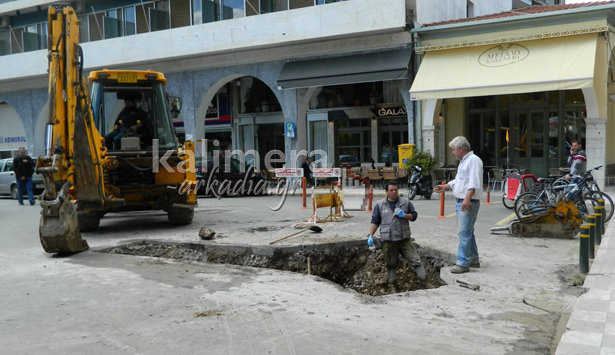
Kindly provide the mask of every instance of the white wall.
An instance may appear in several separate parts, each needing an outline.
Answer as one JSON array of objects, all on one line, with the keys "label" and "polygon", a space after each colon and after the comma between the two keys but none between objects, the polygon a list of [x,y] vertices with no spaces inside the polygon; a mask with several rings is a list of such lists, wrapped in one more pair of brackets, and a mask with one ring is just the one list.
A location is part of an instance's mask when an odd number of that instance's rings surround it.
[{"label": "white wall", "polygon": [[[174,29],[81,44],[85,55],[86,70],[117,66],[133,63],[150,63],[158,60],[179,59],[199,55],[221,53],[324,40],[330,38],[342,38],[374,33],[401,31],[406,23],[406,0],[356,0],[273,13]],[[21,79],[34,76],[46,75],[47,69],[46,50],[37,51],[0,57],[0,84],[5,80]]]},{"label": "white wall", "polygon": [[[467,8],[468,0],[413,0],[416,4],[417,22],[422,25],[431,23],[458,19],[467,17]],[[474,13],[474,17],[492,14],[507,11],[512,9],[512,0],[469,0],[473,2]]]},{"label": "white wall", "polygon": [[486,15],[508,11],[512,9],[512,0],[471,0],[474,5],[474,17]]},{"label": "white wall", "polygon": [[416,0],[416,5],[417,7],[416,12],[417,16],[416,21],[421,25],[437,22],[457,19],[466,17],[466,0]]}]

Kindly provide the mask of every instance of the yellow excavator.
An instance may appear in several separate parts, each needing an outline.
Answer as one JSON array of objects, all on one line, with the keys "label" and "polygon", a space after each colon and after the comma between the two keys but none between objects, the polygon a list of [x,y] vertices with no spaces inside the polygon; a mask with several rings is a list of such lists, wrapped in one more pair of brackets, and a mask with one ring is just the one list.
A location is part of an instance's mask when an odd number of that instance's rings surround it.
[{"label": "yellow excavator", "polygon": [[164,90],[166,79],[162,73],[151,71],[101,70],[90,73],[89,79],[92,89],[92,96],[82,75],[84,59],[79,42],[79,22],[74,10],[69,5],[50,5],[48,16],[49,102],[47,129],[46,154],[37,161],[37,171],[43,175],[45,190],[41,203],[42,210],[39,231],[42,247],[49,253],[77,253],[89,248],[80,233],[98,228],[100,220],[107,212],[162,210],[168,212],[168,220],[174,224],[188,224],[192,222],[197,201],[194,194],[182,193],[181,185],[196,185],[194,165],[194,142],[179,143],[172,124],[171,111],[178,112],[181,106],[180,98],[170,98]]}]

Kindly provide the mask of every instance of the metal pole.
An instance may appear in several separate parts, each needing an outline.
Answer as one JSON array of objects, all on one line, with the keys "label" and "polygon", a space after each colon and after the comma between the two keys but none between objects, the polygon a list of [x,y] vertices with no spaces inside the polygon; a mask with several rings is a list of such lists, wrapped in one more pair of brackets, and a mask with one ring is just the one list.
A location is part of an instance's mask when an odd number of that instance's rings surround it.
[{"label": "metal pole", "polygon": [[603,220],[603,207],[599,206],[598,206],[594,208],[594,214],[596,217],[596,227],[595,244],[600,246],[601,242],[601,238],[603,233],[602,229],[603,223],[602,218]]},{"label": "metal pole", "polygon": [[589,225],[590,229],[589,236],[590,234],[589,241],[589,258],[594,260],[595,256],[595,251],[596,229],[596,216],[592,214],[588,216],[588,221],[587,225]]},{"label": "metal pole", "polygon": [[589,225],[582,225],[580,235],[580,241],[579,264],[579,272],[582,274],[587,274],[589,271],[589,254],[588,250],[589,244]]},{"label": "metal pole", "polygon": [[605,202],[604,199],[598,199],[599,206],[603,207],[602,208],[602,219],[601,232],[601,236],[605,234],[605,230],[606,216]]}]

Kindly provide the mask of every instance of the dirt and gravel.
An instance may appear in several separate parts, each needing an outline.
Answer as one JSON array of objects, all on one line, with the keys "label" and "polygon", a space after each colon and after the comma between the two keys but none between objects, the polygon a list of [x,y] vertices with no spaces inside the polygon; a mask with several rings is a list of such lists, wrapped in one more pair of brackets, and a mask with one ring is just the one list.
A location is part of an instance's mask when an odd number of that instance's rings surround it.
[{"label": "dirt and gravel", "polygon": [[[186,261],[247,266],[295,272],[308,274],[308,258],[310,263],[309,271],[312,275],[319,276],[360,293],[377,296],[393,293],[389,284],[383,255],[380,249],[372,250],[362,246],[350,246],[328,249],[304,249],[293,253],[275,252],[273,256],[251,253],[248,249],[241,251],[233,251],[222,249],[206,249],[202,245],[151,243],[141,243],[115,247],[107,250],[107,253],[168,258]],[[422,261],[427,273],[427,279],[421,280],[417,277],[412,267],[402,258],[398,268],[398,283],[400,292],[437,288],[445,284],[439,277],[440,269],[445,263],[432,257],[423,256]]]}]

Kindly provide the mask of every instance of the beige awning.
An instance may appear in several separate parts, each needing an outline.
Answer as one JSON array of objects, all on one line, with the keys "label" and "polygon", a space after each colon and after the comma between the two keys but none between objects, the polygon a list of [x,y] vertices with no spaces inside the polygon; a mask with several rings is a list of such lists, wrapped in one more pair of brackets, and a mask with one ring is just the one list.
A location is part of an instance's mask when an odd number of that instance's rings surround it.
[{"label": "beige awning", "polygon": [[426,52],[421,62],[418,73],[410,90],[411,99],[416,100],[453,98],[533,92],[577,89],[591,87],[593,82],[598,33],[589,34],[470,48]]}]

